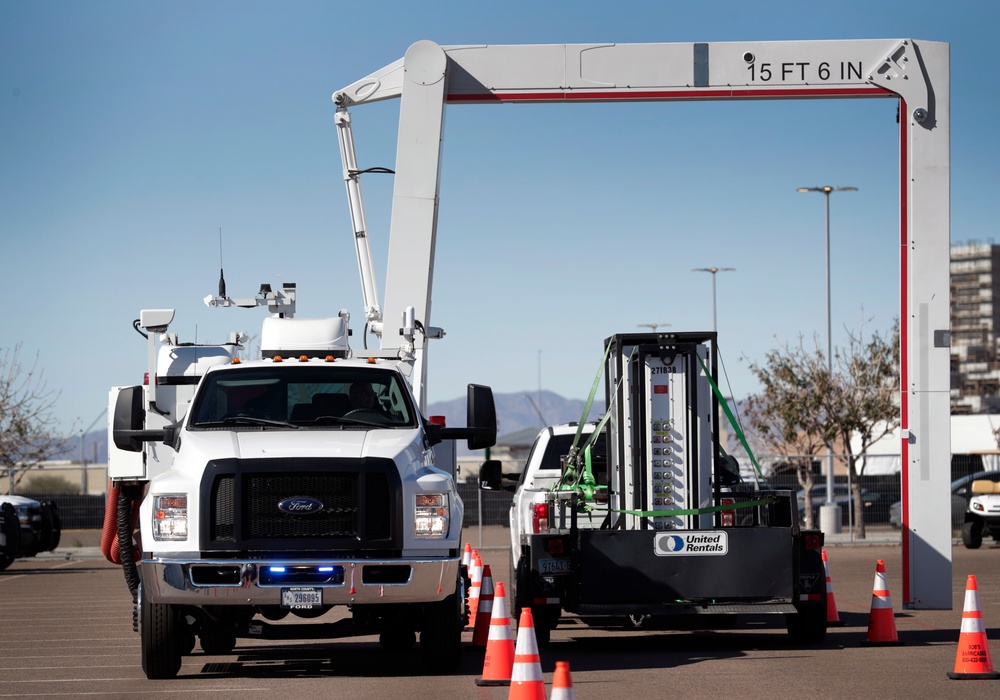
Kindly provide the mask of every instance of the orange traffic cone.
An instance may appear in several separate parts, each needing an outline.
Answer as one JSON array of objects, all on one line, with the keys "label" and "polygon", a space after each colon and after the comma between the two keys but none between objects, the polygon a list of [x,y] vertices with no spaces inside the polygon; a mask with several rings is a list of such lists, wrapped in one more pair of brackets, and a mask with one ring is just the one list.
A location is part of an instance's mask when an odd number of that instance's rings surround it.
[{"label": "orange traffic cone", "polygon": [[559,661],[558,660],[553,678],[552,691],[549,700],[575,700],[575,696],[570,673],[569,662]]},{"label": "orange traffic cone", "polygon": [[822,560],[824,565],[826,581],[827,601],[827,626],[839,626],[843,624],[840,619],[835,600],[834,592],[825,548],[822,552]]},{"label": "orange traffic cone", "polygon": [[482,561],[477,551],[473,550],[472,555],[472,566],[470,572],[471,583],[469,594],[469,600],[470,620],[475,620],[477,615],[479,601],[481,590],[483,567]]},{"label": "orange traffic cone", "polygon": [[518,626],[516,645],[508,700],[545,700],[545,690],[538,648],[534,630],[533,618],[530,608],[526,607],[521,610]]},{"label": "orange traffic cone", "polygon": [[472,641],[472,646],[485,647],[488,640],[494,602],[494,589],[490,566],[486,564],[483,569],[482,580]]},{"label": "orange traffic cone", "polygon": [[1000,673],[994,672],[991,661],[988,642],[979,602],[977,583],[974,575],[968,575],[967,584],[958,649],[956,654],[955,671],[947,673],[949,679],[1000,679]]},{"label": "orange traffic cone", "polygon": [[487,643],[482,678],[475,680],[478,686],[505,686],[510,685],[515,655],[515,647],[511,625],[509,609],[506,600],[503,582],[497,582]]},{"label": "orange traffic cone", "polygon": [[893,607],[883,560],[878,560],[876,569],[867,637],[862,644],[871,645],[900,645],[894,621]]}]

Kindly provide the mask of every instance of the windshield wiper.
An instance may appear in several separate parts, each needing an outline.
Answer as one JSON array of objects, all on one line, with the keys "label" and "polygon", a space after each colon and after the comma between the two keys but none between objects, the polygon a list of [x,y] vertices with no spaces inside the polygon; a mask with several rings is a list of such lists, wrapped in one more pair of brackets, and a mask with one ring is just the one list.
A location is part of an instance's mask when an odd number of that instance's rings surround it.
[{"label": "windshield wiper", "polygon": [[366,427],[382,428],[391,427],[384,423],[374,421],[351,418],[341,416],[325,415],[321,415],[313,420],[304,422],[308,425],[346,425]]},{"label": "windshield wiper", "polygon": [[248,416],[231,416],[215,421],[204,421],[193,424],[193,427],[214,427],[238,425],[255,425],[281,427],[299,429],[300,425],[284,421]]}]

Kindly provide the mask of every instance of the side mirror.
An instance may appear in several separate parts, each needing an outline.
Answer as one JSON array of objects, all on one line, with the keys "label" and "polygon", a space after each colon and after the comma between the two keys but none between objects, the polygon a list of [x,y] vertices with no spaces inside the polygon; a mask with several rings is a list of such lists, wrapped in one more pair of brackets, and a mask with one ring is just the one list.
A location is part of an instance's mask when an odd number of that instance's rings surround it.
[{"label": "side mirror", "polygon": [[481,490],[497,491],[502,490],[502,466],[500,460],[488,460],[481,465],[479,475],[479,486]]},{"label": "side mirror", "polygon": [[494,400],[491,387],[469,384],[467,390],[467,424],[474,432],[468,437],[468,449],[473,450],[491,447],[496,444],[497,432],[497,420]]},{"label": "side mirror", "polygon": [[142,430],[144,421],[144,412],[142,404],[143,392],[141,385],[120,389],[116,401],[113,419],[113,440],[116,447],[122,451],[137,452],[142,451],[142,441],[132,436],[134,431]]},{"label": "side mirror", "polygon": [[142,452],[144,442],[151,441],[164,440],[167,433],[163,430],[144,430],[145,411],[143,405],[143,389],[140,385],[121,389],[118,394],[115,405],[112,428],[112,436],[115,446],[121,450],[131,452]]},{"label": "side mirror", "polygon": [[497,424],[495,407],[491,387],[469,384],[467,392],[467,427],[461,428],[442,427],[426,422],[425,427],[429,445],[434,445],[445,439],[467,439],[468,449],[473,450],[487,448],[496,444]]}]

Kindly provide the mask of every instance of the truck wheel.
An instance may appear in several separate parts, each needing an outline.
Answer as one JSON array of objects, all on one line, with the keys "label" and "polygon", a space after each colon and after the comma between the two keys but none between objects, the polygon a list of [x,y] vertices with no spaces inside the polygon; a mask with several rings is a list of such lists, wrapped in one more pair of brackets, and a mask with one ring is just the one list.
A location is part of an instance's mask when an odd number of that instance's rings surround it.
[{"label": "truck wheel", "polygon": [[452,594],[440,602],[426,605],[424,610],[422,631],[420,635],[421,651],[426,666],[431,673],[447,673],[457,669],[461,661],[461,648],[462,618],[460,605],[462,604],[457,594]]},{"label": "truck wheel", "polygon": [[6,569],[13,563],[14,559],[13,557],[0,557],[0,572]]},{"label": "truck wheel", "polygon": [[548,648],[551,638],[551,632],[556,622],[550,615],[542,613],[536,616],[533,615],[534,633],[536,638],[536,642],[539,648]]},{"label": "truck wheel", "polygon": [[981,546],[983,538],[983,523],[979,520],[973,520],[964,523],[962,530],[962,541],[966,548],[973,549],[977,549]]},{"label": "truck wheel", "polygon": [[792,642],[798,645],[816,645],[824,643],[827,631],[826,612],[825,606],[804,606],[798,613],[786,616],[786,622],[789,635]]},{"label": "truck wheel", "polygon": [[141,652],[142,668],[148,679],[163,679],[175,677],[181,668],[181,626],[177,611],[168,604],[152,604],[144,594],[140,584],[139,593]]},{"label": "truck wheel", "polygon": [[531,607],[531,602],[530,598],[531,592],[530,561],[530,555],[526,553],[521,556],[513,567],[514,573],[513,589],[510,601],[510,609],[512,620],[516,621],[519,619],[521,611],[524,607]]}]

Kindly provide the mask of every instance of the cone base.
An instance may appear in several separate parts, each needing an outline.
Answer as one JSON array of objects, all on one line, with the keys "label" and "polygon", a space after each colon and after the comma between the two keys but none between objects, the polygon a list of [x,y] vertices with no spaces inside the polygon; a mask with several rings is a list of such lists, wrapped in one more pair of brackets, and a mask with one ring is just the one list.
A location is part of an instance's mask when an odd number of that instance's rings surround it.
[{"label": "cone base", "polygon": [[948,672],[946,675],[949,679],[964,680],[991,680],[1000,679],[1000,672],[967,673]]},{"label": "cone base", "polygon": [[509,686],[511,682],[510,680],[489,680],[480,678],[475,680],[475,684],[478,686],[485,686],[489,687],[502,686]]}]

